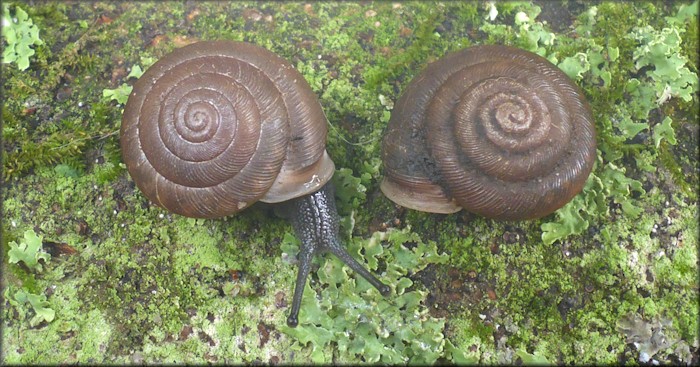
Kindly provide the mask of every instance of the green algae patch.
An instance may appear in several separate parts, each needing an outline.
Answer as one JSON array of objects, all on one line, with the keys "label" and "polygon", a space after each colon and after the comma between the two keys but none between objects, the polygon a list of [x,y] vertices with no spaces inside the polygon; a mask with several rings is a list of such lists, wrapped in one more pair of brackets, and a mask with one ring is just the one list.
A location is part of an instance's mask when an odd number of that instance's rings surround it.
[{"label": "green algae patch", "polygon": [[[88,364],[104,361],[104,355],[113,333],[113,328],[106,320],[103,313],[80,301],[80,293],[77,289],[78,281],[63,279],[50,285],[47,291],[50,306],[55,310],[56,317],[51,322],[43,322],[30,328],[21,325],[32,322],[25,319],[28,315],[21,311],[18,318],[10,313],[3,316],[6,321],[3,330],[3,341],[6,346],[3,350],[3,362],[10,364],[26,364],[41,361],[48,364],[59,363],[69,360]],[[12,312],[6,308],[4,312]],[[12,286],[7,290],[14,290]],[[19,309],[11,307],[14,311]]]}]

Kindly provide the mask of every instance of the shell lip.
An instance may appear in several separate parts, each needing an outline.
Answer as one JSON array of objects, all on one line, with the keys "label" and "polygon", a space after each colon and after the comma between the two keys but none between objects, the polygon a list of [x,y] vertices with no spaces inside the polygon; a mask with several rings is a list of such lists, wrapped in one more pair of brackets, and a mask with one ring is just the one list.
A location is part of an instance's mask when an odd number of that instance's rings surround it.
[{"label": "shell lip", "polygon": [[380,185],[380,188],[384,195],[396,204],[407,208],[426,212],[442,214],[451,214],[463,210],[453,199],[446,197],[443,191],[439,186],[427,181],[417,182],[413,182],[409,185],[403,184],[385,176]]},{"label": "shell lip", "polygon": [[277,203],[285,201],[315,192],[322,188],[332,177],[335,171],[335,165],[325,149],[322,157],[313,164],[301,170],[284,170],[280,171],[274,183],[260,201],[268,203]]}]

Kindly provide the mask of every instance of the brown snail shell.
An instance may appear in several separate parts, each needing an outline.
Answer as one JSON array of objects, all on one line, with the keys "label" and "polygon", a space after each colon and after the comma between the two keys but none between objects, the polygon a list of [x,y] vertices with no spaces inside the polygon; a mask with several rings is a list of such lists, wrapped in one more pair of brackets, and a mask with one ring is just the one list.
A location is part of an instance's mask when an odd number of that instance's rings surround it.
[{"label": "brown snail shell", "polygon": [[325,150],[327,120],[316,97],[302,75],[285,60],[265,49],[248,43],[228,41],[197,42],[178,49],[160,59],[143,74],[135,84],[124,111],[121,130],[121,147],[124,161],[137,186],[151,201],[172,212],[191,217],[213,218],[233,214],[260,200],[266,202],[281,202],[313,192],[322,187],[333,176],[334,166]]},{"label": "brown snail shell", "polygon": [[534,219],[551,213],[565,204],[581,191],[595,161],[596,151],[595,133],[590,108],[579,88],[557,67],[538,55],[514,47],[486,45],[467,48],[447,56],[429,65],[421,74],[414,78],[395,105],[383,142],[382,153],[385,176],[380,188],[388,198],[405,207],[436,213],[452,213],[464,209],[486,217],[507,220]]}]

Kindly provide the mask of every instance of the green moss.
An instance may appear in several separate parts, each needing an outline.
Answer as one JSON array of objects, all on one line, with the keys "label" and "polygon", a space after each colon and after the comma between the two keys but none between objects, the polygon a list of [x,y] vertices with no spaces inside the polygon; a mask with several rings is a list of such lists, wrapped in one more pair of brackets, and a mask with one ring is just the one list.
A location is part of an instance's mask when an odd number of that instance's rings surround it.
[{"label": "green moss", "polygon": [[[626,313],[642,312],[650,317],[659,313],[671,318],[681,334],[693,341],[694,334],[684,334],[697,323],[689,319],[696,316],[698,309],[671,307],[671,301],[682,305],[684,297],[692,297],[698,293],[689,289],[681,293],[686,296],[646,293],[658,289],[679,289],[678,285],[696,282],[696,253],[694,245],[684,246],[672,258],[659,257],[657,251],[664,243],[650,237],[654,228],[661,220],[659,215],[645,215],[639,221],[619,220],[614,223],[600,223],[605,226],[589,245],[572,243],[552,247],[531,240],[523,245],[500,245],[497,254],[485,246],[475,246],[471,242],[452,253],[451,262],[465,272],[474,271],[491,279],[496,279],[495,300],[485,303],[486,311],[478,308],[471,313],[491,314],[498,310],[494,323],[508,329],[508,325],[518,325],[507,332],[509,346],[530,352],[529,345],[535,345],[548,360],[558,359],[559,351],[564,352],[562,363],[583,363],[595,361],[599,363],[614,363],[624,349],[624,338],[615,331],[615,323]],[[484,321],[473,316],[473,321],[448,328],[454,335],[453,340],[463,340],[466,345],[474,345],[475,332]],[[697,220],[697,209],[688,208],[678,216],[684,218],[674,222],[675,231],[690,223],[690,216]],[[651,195],[651,201],[663,206],[663,197]],[[697,224],[688,226],[688,234],[695,233]],[[653,271],[655,281],[648,281],[647,271]],[[480,340],[487,340],[487,335],[476,334]],[[497,361],[482,355],[481,361]],[[675,284],[663,286],[658,281]],[[647,289],[642,296],[637,289]],[[593,247],[596,242],[603,248]],[[481,243],[489,242],[488,236]]]}]

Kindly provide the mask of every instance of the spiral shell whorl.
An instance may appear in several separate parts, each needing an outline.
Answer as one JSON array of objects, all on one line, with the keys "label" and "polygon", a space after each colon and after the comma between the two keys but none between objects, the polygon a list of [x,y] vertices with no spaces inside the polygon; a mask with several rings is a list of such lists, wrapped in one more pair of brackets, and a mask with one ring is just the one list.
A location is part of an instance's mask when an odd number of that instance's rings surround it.
[{"label": "spiral shell whorl", "polygon": [[[124,161],[140,190],[155,203],[175,213],[193,217],[220,217],[234,213],[269,195],[272,201],[279,201],[310,192],[320,187],[332,174],[332,163],[325,152],[326,120],[318,102],[303,77],[284,60],[261,47],[239,42],[218,41],[196,43],[176,50],[160,59],[135,84],[123,115],[121,143]],[[309,184],[298,193],[299,187],[287,191],[289,176],[298,176],[299,171],[303,174],[293,179]],[[312,179],[320,182],[311,184],[309,169],[318,166],[324,171]]]},{"label": "spiral shell whorl", "polygon": [[[595,155],[595,141],[592,121],[587,103],[568,77],[545,59],[528,52],[505,46],[476,46],[450,55],[432,64],[411,83],[393,111],[383,148],[386,177],[381,187],[389,198],[398,197],[399,204],[421,210],[447,213],[457,211],[461,207],[484,216],[501,219],[526,219],[544,216],[561,207],[580,191],[592,168]],[[420,145],[426,148],[408,149]]]}]

